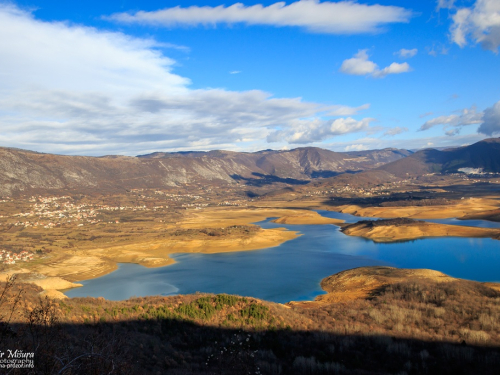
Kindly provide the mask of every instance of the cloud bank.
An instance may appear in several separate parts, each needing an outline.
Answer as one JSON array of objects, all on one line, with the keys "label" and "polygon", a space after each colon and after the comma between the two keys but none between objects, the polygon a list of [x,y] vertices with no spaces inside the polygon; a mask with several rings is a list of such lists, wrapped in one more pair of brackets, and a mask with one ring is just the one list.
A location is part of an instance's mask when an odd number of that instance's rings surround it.
[{"label": "cloud bank", "polygon": [[352,133],[357,133],[369,130],[369,123],[375,120],[371,118],[366,118],[358,121],[350,117],[326,121],[317,119],[315,120],[306,120],[294,121],[288,129],[282,130],[278,130],[270,134],[267,138],[268,142],[276,142],[284,140],[291,144],[304,144],[318,142],[336,136]]},{"label": "cloud bank", "polygon": [[447,116],[441,116],[427,121],[420,127],[419,131],[424,131],[436,126],[443,126],[446,135],[451,136],[458,135],[464,126],[481,124],[479,125],[477,132],[483,134],[490,136],[500,133],[500,101],[487,108],[482,112],[478,112],[476,108],[472,107],[469,109],[463,109],[459,115],[454,114]]},{"label": "cloud bank", "polygon": [[366,49],[362,50],[359,50],[357,54],[352,58],[344,60],[339,70],[341,72],[345,74],[371,76],[377,78],[382,78],[390,74],[398,74],[411,71],[409,64],[405,62],[401,64],[394,62],[388,66],[380,70],[377,64],[370,60]]},{"label": "cloud bank", "polygon": [[179,6],[150,12],[140,11],[133,13],[119,13],[111,15],[106,19],[126,23],[135,23],[170,27],[243,23],[249,25],[267,25],[279,27],[291,26],[304,28],[309,31],[320,33],[343,34],[373,33],[382,31],[384,26],[391,23],[407,23],[412,15],[411,11],[395,6],[370,5],[360,4],[354,1],[322,2],[315,0],[299,0],[288,5],[284,2],[278,2],[267,7],[260,4],[249,6],[239,3],[228,6],[221,5],[214,7],[206,6],[202,7],[194,6],[183,8]]},{"label": "cloud bank", "polygon": [[483,48],[497,53],[500,45],[500,1],[496,0],[477,0],[472,7],[468,7],[458,8],[452,17],[453,22],[450,28],[451,38],[455,43],[462,47],[468,44],[469,39],[475,43],[480,44]]},{"label": "cloud bank", "polygon": [[483,113],[483,123],[479,126],[478,132],[484,134],[489,135],[500,134],[500,101],[496,103],[491,107],[487,108]]},{"label": "cloud bank", "polygon": [[410,130],[406,127],[395,127],[389,129],[384,132],[384,136],[393,136],[401,134],[405,132],[407,132]]},{"label": "cloud bank", "polygon": [[[132,155],[160,150],[211,149],[245,149],[264,146],[267,136],[279,130],[287,133],[282,140],[276,134],[273,138],[285,143],[298,124],[311,134],[310,140],[322,138],[313,135],[318,123],[328,122],[330,116],[349,116],[368,108],[367,104],[356,108],[338,105],[326,105],[304,101],[299,98],[274,98],[271,94],[256,90],[240,92],[217,89],[194,90],[189,88],[190,80],[172,72],[173,61],[161,53],[157,42],[65,23],[39,21],[31,14],[9,5],[0,5],[0,79],[2,83],[0,87],[0,145],[56,153],[98,155],[115,153]],[[325,137],[359,131],[356,120],[341,118]],[[334,131],[339,122],[345,122],[343,129]],[[369,120],[361,120],[362,125]]]}]

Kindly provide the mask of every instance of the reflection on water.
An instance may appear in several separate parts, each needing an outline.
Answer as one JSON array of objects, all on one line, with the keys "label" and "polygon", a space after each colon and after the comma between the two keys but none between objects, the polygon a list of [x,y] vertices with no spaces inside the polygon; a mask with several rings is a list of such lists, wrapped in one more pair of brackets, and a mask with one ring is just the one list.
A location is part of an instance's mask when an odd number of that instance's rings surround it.
[{"label": "reflection on water", "polygon": [[[134,296],[184,294],[197,292],[228,293],[255,297],[282,303],[292,300],[310,300],[323,292],[319,285],[321,279],[337,272],[356,267],[375,265],[388,265],[406,268],[426,268],[435,269],[456,277],[484,281],[500,281],[500,241],[488,239],[456,238],[442,238],[419,240],[404,243],[378,244],[362,238],[346,236],[340,232],[338,227],[331,225],[287,225],[271,223],[270,219],[257,223],[264,228],[284,227],[301,232],[302,236],[276,247],[257,251],[211,254],[177,254],[172,257],[178,262],[168,267],[150,269],[134,264],[121,264],[118,270],[100,278],[81,282],[85,286],[65,292],[70,297],[84,296],[103,297],[113,300],[125,299]],[[364,219],[350,215],[320,210],[321,215],[353,222]]]},{"label": "reflection on water", "polygon": [[484,220],[461,220],[453,218],[448,218],[450,219],[439,219],[425,220],[427,221],[437,223],[454,225],[467,226],[479,227],[488,228],[500,228],[500,222],[496,222]]}]

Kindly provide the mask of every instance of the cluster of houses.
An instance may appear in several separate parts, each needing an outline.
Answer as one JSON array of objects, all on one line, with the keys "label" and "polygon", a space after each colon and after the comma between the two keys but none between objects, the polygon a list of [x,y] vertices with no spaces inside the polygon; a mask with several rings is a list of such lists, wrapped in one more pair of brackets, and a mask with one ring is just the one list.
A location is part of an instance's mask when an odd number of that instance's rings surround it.
[{"label": "cluster of houses", "polygon": [[223,201],[218,203],[217,205],[220,206],[247,206],[247,203],[245,202],[239,201],[241,200],[238,200],[234,201]]},{"label": "cluster of houses", "polygon": [[13,217],[36,217],[46,222],[23,220],[12,224],[16,226],[53,228],[61,224],[80,223],[84,222],[88,224],[96,224],[102,221],[96,218],[100,211],[120,211],[125,210],[138,211],[143,210],[145,211],[150,210],[145,206],[119,206],[115,207],[102,204],[74,204],[69,201],[63,201],[72,199],[68,196],[58,197],[50,197],[32,196],[29,200],[31,204],[31,211],[14,214]]},{"label": "cluster of houses", "polygon": [[349,184],[342,186],[333,187],[329,190],[309,191],[303,195],[306,197],[310,197],[312,196],[334,194],[351,193],[368,196],[373,196],[390,195],[390,192],[385,190],[391,189],[395,187],[403,187],[409,184],[412,184],[414,178],[410,178],[401,180],[398,181],[388,182],[379,186],[362,188],[363,187],[354,187]]},{"label": "cluster of houses", "polygon": [[18,253],[14,253],[10,251],[4,250],[0,250],[0,261],[1,261],[5,264],[15,264],[17,260],[18,261],[22,261],[27,262],[33,260],[33,258],[34,254],[30,252],[24,250]]}]

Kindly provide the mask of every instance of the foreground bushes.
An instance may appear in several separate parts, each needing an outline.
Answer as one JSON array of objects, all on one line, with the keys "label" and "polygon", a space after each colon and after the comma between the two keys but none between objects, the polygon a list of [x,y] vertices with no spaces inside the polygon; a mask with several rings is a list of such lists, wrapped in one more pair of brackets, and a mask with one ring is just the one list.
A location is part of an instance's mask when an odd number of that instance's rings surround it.
[{"label": "foreground bushes", "polygon": [[[500,293],[479,283],[460,280],[441,284],[427,279],[389,285],[376,290],[369,299],[304,308],[296,306],[290,307],[237,296],[196,294],[185,296],[137,298],[119,302],[88,298],[78,298],[55,302],[38,299],[36,288],[29,286],[24,291],[24,306],[17,309],[11,322],[5,321],[10,304],[22,289],[12,287],[4,296],[2,333],[0,343],[2,348],[13,348],[35,353],[36,368],[30,373],[40,374],[239,374],[496,374],[500,365]],[[20,370],[11,374],[26,374],[26,370]]]}]

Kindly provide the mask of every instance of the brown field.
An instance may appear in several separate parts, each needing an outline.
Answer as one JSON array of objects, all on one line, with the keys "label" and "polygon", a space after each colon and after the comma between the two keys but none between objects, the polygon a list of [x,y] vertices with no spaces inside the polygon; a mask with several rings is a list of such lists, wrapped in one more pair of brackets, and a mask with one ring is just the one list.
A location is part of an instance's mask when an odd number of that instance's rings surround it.
[{"label": "brown field", "polygon": [[[481,198],[461,200],[445,206],[369,207],[351,205],[337,206],[325,205],[321,197],[296,199],[292,194],[290,200],[276,199],[251,202],[252,206],[238,207],[231,206],[205,207],[197,210],[176,208],[151,209],[164,202],[153,193],[141,192],[102,198],[75,198],[74,202],[92,203],[98,201],[114,205],[149,207],[148,211],[118,212],[102,212],[97,216],[101,221],[92,225],[63,225],[49,229],[15,227],[12,219],[1,219],[3,246],[8,249],[38,251],[34,261],[5,267],[3,273],[8,274],[25,271],[51,278],[52,282],[37,280],[50,296],[62,296],[55,291],[75,286],[67,283],[103,276],[115,270],[119,262],[137,263],[147,267],[160,267],[174,263],[168,254],[188,252],[210,253],[254,250],[276,246],[297,237],[298,233],[283,229],[262,229],[252,223],[271,217],[277,217],[274,222],[284,224],[329,224],[342,225],[342,221],[323,217],[311,209],[336,210],[357,215],[384,217],[471,217],[481,217],[498,211],[499,201],[489,198]],[[411,226],[388,226],[377,228],[352,227],[343,231],[348,235],[361,236],[382,242],[386,242],[436,236],[489,237],[498,237],[498,231],[494,230],[425,223]],[[2,214],[9,214],[31,210],[30,205],[21,199],[2,204]]]},{"label": "brown field", "polygon": [[[33,229],[23,229],[21,237],[18,232],[14,232],[9,241],[19,241],[19,246],[34,243],[45,243],[43,255],[32,262],[11,266],[4,270],[5,275],[24,271],[59,278],[60,282],[45,283],[39,284],[47,290],[59,290],[71,287],[67,282],[83,280],[102,276],[116,269],[119,262],[137,263],[149,267],[160,267],[174,263],[169,254],[175,253],[212,253],[256,250],[275,246],[297,237],[297,233],[283,228],[271,229],[262,229],[250,223],[277,216],[318,223],[331,223],[332,221],[317,214],[302,210],[254,208],[217,207],[188,211],[173,221],[144,218],[136,213],[136,221],[124,222],[117,225],[107,225],[99,224],[89,228],[64,228],[47,230]],[[47,295],[61,296],[56,293],[51,292]]]}]

